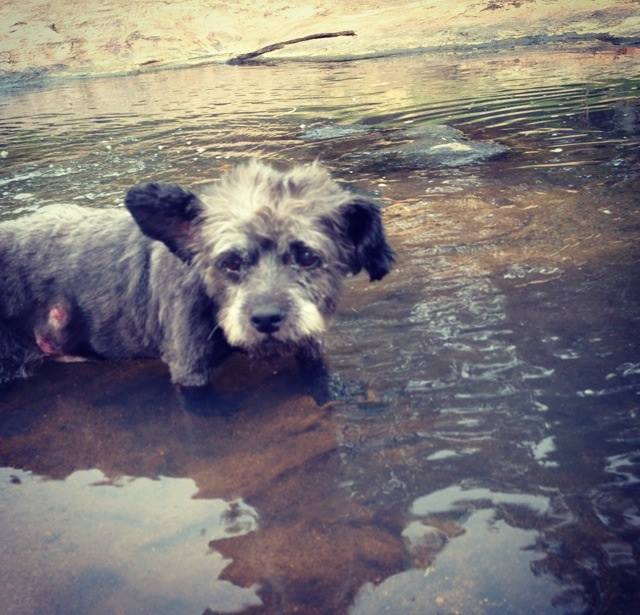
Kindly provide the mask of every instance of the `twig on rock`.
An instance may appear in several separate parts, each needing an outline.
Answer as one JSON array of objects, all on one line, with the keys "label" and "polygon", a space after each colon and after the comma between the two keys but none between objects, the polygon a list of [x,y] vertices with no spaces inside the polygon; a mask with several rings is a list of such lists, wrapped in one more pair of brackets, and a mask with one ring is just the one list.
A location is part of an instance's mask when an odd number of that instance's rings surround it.
[{"label": "twig on rock", "polygon": [[330,38],[342,36],[356,36],[355,31],[340,31],[342,32],[324,33],[320,33],[272,44],[261,48],[252,52],[236,56],[228,60],[226,63],[235,65],[244,63],[256,57],[272,51],[279,50],[285,46],[311,40],[325,38]]}]

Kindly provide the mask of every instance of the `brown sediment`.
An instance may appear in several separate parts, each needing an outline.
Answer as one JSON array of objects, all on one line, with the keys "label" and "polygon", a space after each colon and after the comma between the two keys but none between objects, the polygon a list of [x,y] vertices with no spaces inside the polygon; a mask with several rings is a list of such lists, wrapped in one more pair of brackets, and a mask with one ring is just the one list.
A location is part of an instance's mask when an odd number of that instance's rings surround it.
[{"label": "brown sediment", "polygon": [[325,612],[349,601],[359,586],[366,581],[377,582],[404,564],[403,546],[398,534],[382,528],[373,512],[340,487],[341,465],[337,453],[340,425],[330,405],[320,407],[308,396],[277,393],[288,374],[273,376],[271,369],[249,370],[245,358],[233,359],[219,377],[219,387],[230,395],[244,389],[248,396],[231,416],[197,416],[180,409],[163,366],[153,363],[130,364],[125,368],[103,365],[47,365],[30,383],[19,383],[0,400],[4,428],[9,417],[21,415],[22,427],[0,441],[0,459],[3,465],[62,480],[79,470],[97,468],[106,475],[106,486],[122,477],[187,476],[197,484],[196,499],[243,499],[259,511],[258,532],[211,542],[211,547],[232,560],[222,577],[244,588],[259,582],[263,601],[270,607],[283,601],[306,612]]}]

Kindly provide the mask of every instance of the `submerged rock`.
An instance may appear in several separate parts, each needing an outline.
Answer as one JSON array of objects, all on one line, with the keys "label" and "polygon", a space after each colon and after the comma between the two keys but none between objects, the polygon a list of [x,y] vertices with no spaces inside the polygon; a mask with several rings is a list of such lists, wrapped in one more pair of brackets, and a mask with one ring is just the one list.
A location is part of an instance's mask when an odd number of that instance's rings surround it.
[{"label": "submerged rock", "polygon": [[448,540],[447,534],[432,526],[423,523],[419,521],[413,521],[403,530],[402,536],[408,548],[412,553],[416,553],[422,550],[427,550],[432,552],[436,552],[442,549]]},{"label": "submerged rock", "polygon": [[398,136],[404,138],[404,142],[378,149],[370,154],[369,161],[377,168],[383,167],[388,170],[403,169],[412,169],[430,167],[455,167],[482,162],[505,154],[508,150],[507,146],[490,141],[477,141],[469,139],[461,131],[446,125],[428,125],[402,131]]},{"label": "submerged rock", "polygon": [[447,534],[437,528],[419,521],[411,521],[402,532],[402,539],[414,565],[419,568],[428,568],[432,563],[436,556],[444,547],[448,540]]},{"label": "submerged rock", "polygon": [[469,139],[462,131],[447,125],[430,124],[408,128],[398,128],[386,126],[381,128],[358,123],[347,125],[328,122],[308,127],[300,134],[300,138],[309,142],[354,139],[358,139],[358,147],[351,148],[353,153],[346,154],[347,159],[354,160],[361,168],[378,172],[439,167],[456,167],[483,162],[503,155],[510,149],[506,146],[492,141],[481,141]]}]

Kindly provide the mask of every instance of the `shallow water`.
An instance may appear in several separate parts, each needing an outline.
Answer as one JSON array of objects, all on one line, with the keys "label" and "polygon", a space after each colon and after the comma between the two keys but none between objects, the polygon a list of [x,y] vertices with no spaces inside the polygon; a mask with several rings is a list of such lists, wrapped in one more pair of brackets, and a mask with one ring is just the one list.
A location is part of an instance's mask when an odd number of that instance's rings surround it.
[{"label": "shallow water", "polygon": [[[225,363],[215,385],[242,403],[231,416],[203,417],[183,413],[163,367],[156,363],[46,365],[33,379],[17,384],[0,395],[0,567],[4,581],[0,593],[5,613],[201,613],[205,612],[334,613],[630,613],[640,601],[640,292],[637,261],[640,230],[640,55],[551,49],[477,56],[411,57],[347,63],[198,68],[111,79],[55,82],[41,88],[7,91],[0,101],[1,218],[21,215],[47,203],[74,202],[94,206],[120,206],[123,189],[148,177],[198,184],[248,156],[300,163],[320,156],[338,176],[377,196],[384,205],[390,239],[398,253],[397,270],[379,284],[351,281],[326,346],[332,373],[343,392],[338,402],[320,408],[298,388],[292,364],[255,365],[238,356]],[[454,126],[475,142],[492,140],[510,148],[504,156],[454,168],[436,160],[387,164],[379,152],[412,144],[408,128],[427,131],[440,124]]]}]

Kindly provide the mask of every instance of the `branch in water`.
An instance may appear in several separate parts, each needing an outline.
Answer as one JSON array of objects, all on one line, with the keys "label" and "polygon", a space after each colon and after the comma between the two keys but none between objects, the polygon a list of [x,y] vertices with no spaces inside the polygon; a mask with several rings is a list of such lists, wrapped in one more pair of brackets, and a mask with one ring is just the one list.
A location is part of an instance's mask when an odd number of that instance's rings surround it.
[{"label": "branch in water", "polygon": [[272,51],[279,50],[285,46],[314,39],[329,38],[341,36],[356,36],[355,31],[341,31],[343,32],[326,33],[322,33],[310,35],[303,37],[272,44],[261,48],[255,51],[237,56],[230,59],[225,63],[229,64],[241,64],[256,57]]}]

